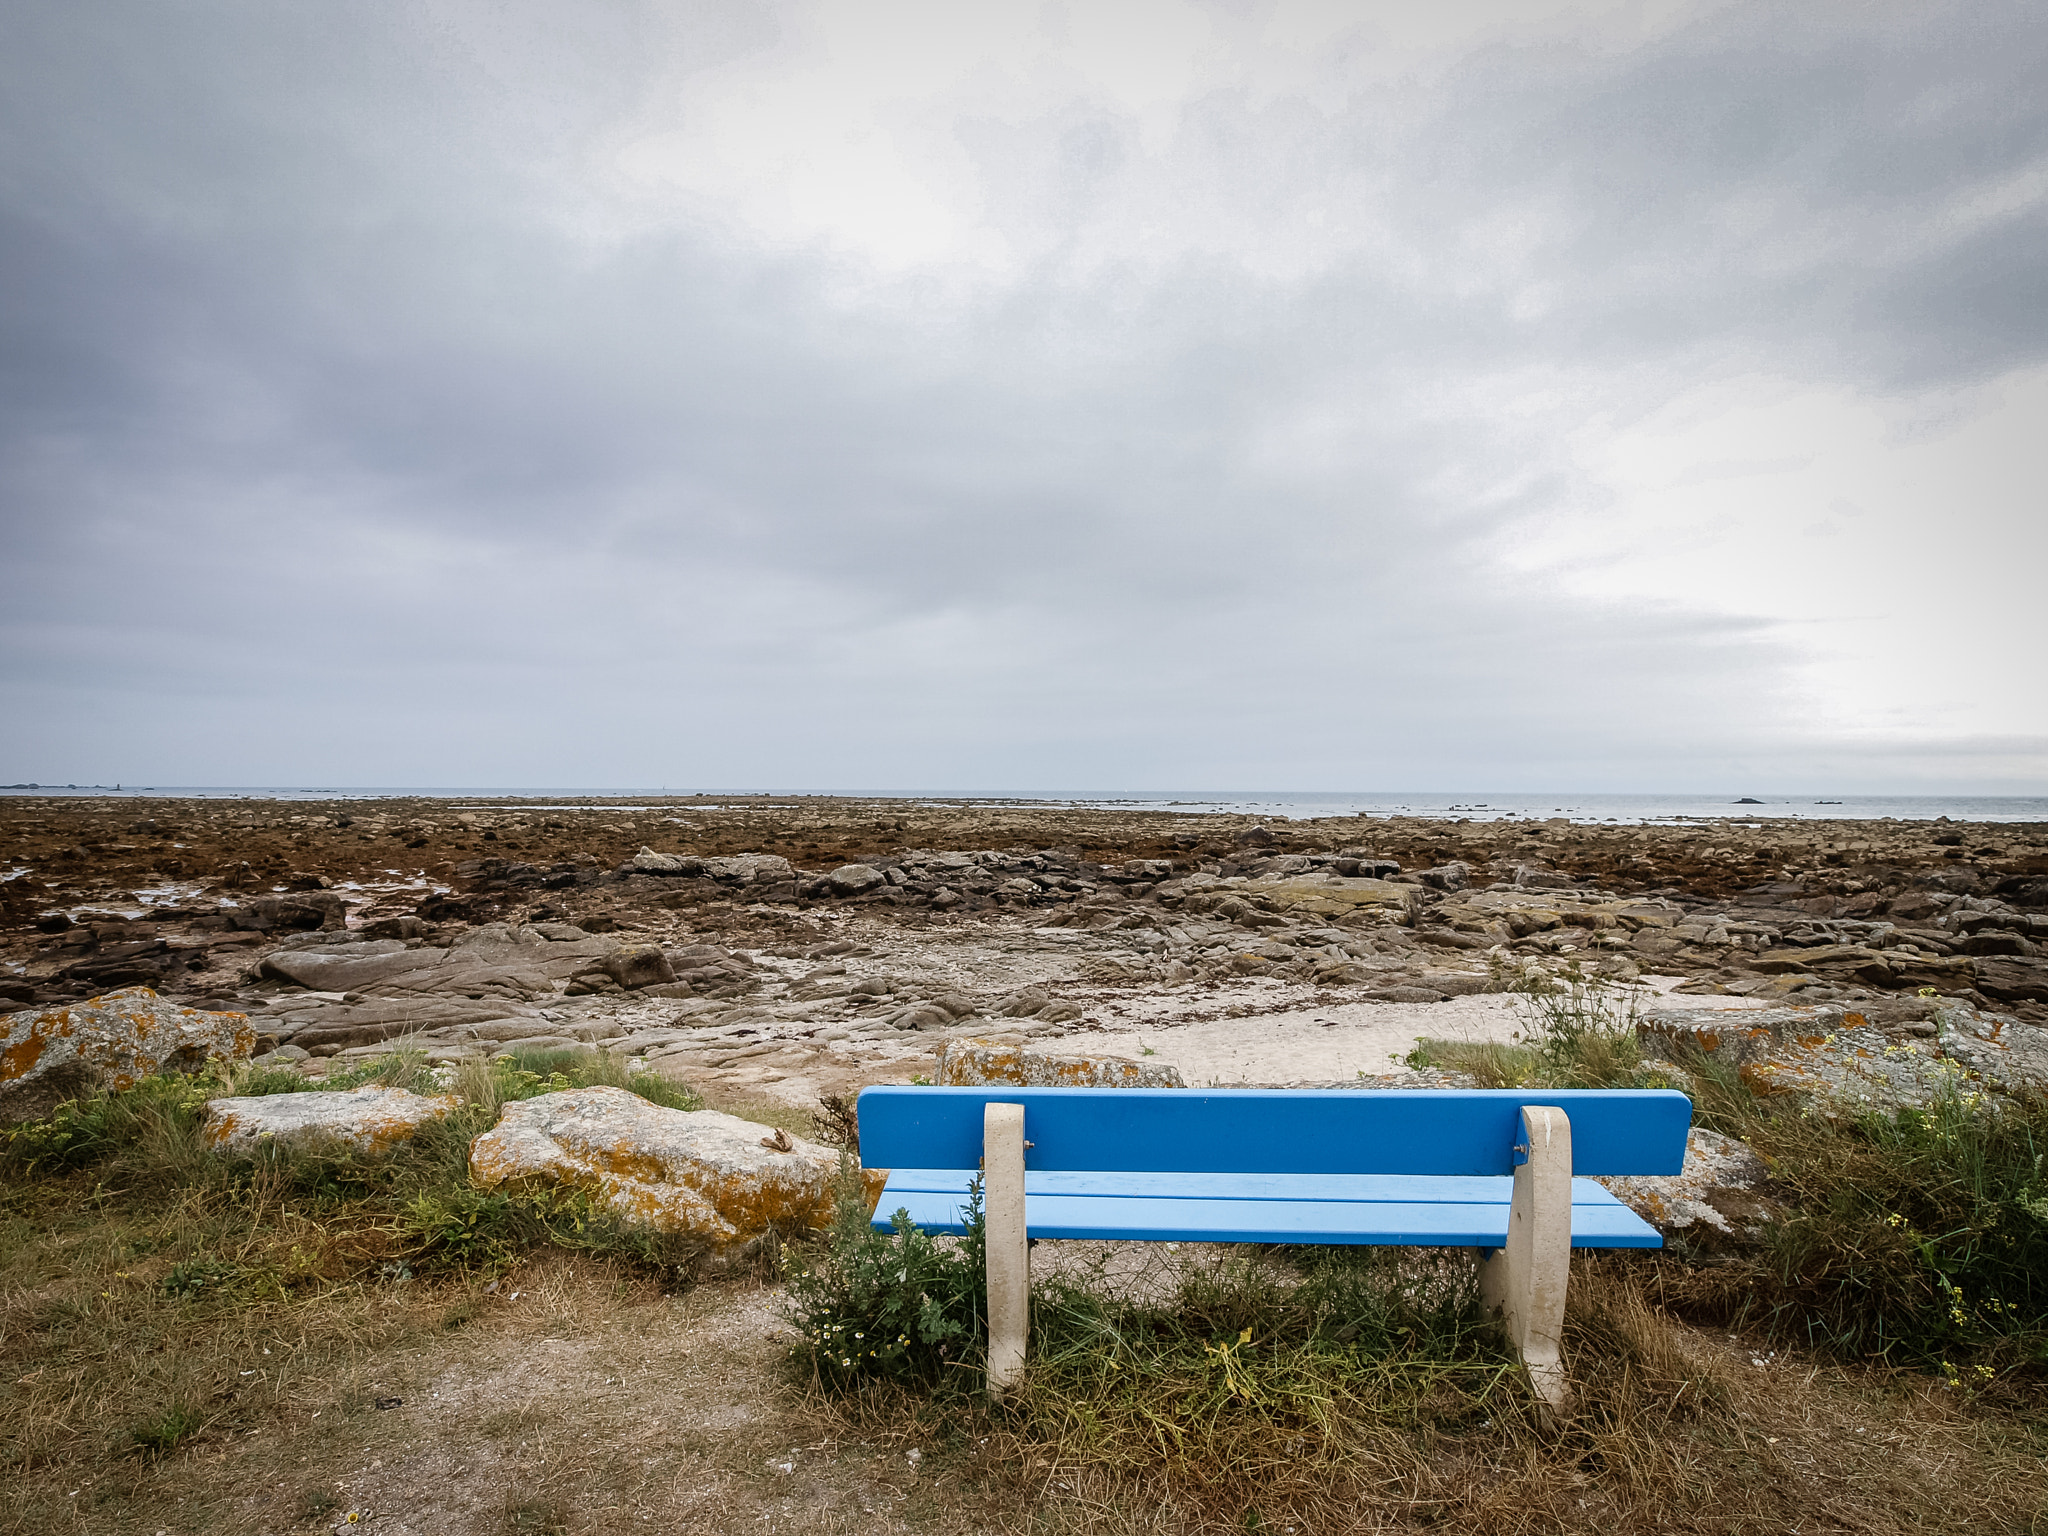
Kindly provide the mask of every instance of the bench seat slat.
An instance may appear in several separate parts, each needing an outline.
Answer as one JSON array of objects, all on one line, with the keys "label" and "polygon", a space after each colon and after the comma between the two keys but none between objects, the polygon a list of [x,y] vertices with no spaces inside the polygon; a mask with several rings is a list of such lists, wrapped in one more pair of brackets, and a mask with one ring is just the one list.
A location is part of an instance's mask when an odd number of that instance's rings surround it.
[{"label": "bench seat slat", "polygon": [[[1512,1197],[1512,1176],[1424,1176],[1381,1174],[1302,1174],[1042,1171],[1026,1170],[1026,1195],[1099,1195],[1122,1198],[1203,1199],[1212,1198],[1279,1201],[1393,1201],[1442,1200],[1506,1204]],[[891,1170],[886,1186],[891,1195],[916,1191],[954,1194],[963,1191],[976,1175],[972,1169],[898,1169]],[[1589,1179],[1573,1179],[1573,1205],[1615,1205],[1621,1203],[1607,1189]]]},{"label": "bench seat slat", "polygon": [[[1033,1237],[1064,1239],[1499,1247],[1505,1242],[1510,1207],[1506,1201],[1281,1201],[1045,1194],[1027,1199],[1028,1230]],[[1618,1204],[1573,1205],[1572,1246],[1582,1248],[1661,1247],[1660,1235],[1633,1212]],[[896,1209],[905,1209],[914,1223],[928,1231],[962,1232],[964,1195],[931,1191],[889,1191],[877,1207],[875,1224],[886,1228]]]}]

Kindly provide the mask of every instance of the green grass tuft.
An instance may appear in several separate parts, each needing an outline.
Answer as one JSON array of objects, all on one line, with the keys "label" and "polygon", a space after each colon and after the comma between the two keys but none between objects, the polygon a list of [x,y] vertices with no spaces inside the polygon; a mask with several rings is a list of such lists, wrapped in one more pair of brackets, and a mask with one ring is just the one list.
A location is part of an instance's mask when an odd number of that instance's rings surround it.
[{"label": "green grass tuft", "polygon": [[151,1459],[162,1459],[206,1427],[206,1417],[199,1409],[189,1405],[176,1405],[168,1408],[135,1424],[129,1432],[135,1452]]}]

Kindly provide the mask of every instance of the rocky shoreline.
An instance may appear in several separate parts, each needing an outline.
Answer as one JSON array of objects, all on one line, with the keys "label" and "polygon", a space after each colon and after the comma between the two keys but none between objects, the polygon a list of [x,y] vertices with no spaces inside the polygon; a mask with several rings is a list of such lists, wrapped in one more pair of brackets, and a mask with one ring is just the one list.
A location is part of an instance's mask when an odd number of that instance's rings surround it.
[{"label": "rocky shoreline", "polygon": [[1227,816],[833,799],[554,803],[417,800],[315,802],[26,799],[1,801],[0,1005],[27,1011],[139,985],[189,1007],[246,1013],[264,1051],[310,1064],[376,1053],[401,1038],[445,1060],[482,1049],[601,1043],[662,1071],[801,1101],[930,1072],[948,1041],[1102,1035],[1228,1024],[1248,1038],[1298,1019],[1335,1031],[1387,1009],[1429,1034],[1436,1020],[1532,979],[1575,972],[1695,994],[1701,1005],[1835,1005],[1905,1040],[1954,1007],[2048,1025],[2048,826],[1734,821],[1683,827],[1353,818],[1267,823]]}]

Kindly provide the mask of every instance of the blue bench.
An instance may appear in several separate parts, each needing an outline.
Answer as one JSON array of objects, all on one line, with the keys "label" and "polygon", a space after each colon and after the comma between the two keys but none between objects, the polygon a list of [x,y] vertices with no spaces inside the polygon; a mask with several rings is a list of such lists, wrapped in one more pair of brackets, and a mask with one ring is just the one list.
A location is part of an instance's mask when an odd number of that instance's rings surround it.
[{"label": "blue bench", "polygon": [[1659,1233],[1586,1175],[1668,1175],[1682,1171],[1692,1103],[1677,1092],[1601,1090],[1455,1091],[1042,1089],[994,1087],[868,1088],[858,1098],[862,1164],[890,1172],[873,1220],[886,1229],[899,1209],[926,1231],[962,1233],[968,1186],[983,1177],[989,1260],[990,1390],[1000,1394],[1021,1376],[1028,1333],[1028,1240],[1050,1238],[1465,1247],[1482,1254],[1482,1295],[1496,1309],[1540,1399],[1561,1407],[1568,1391],[1558,1352],[1570,1248],[1659,1248]]}]

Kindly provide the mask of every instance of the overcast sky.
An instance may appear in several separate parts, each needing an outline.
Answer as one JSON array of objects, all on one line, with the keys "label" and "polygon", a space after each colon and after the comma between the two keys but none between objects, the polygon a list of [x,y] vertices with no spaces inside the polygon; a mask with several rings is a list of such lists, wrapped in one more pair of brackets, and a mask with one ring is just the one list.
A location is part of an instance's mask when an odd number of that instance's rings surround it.
[{"label": "overcast sky", "polygon": [[197,784],[714,786],[828,790],[1125,788],[2048,792],[2048,12],[2018,4],[1443,3],[723,4],[0,0],[0,780]]}]

